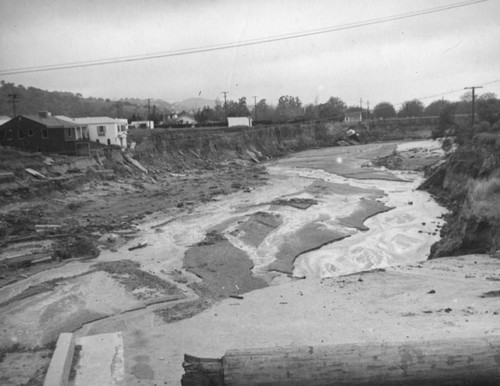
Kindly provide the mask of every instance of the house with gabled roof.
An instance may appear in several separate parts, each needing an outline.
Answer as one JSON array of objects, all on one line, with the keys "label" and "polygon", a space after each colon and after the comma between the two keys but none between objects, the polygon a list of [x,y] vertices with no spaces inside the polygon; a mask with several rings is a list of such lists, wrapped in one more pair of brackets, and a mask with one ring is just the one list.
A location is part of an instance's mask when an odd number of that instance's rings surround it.
[{"label": "house with gabled roof", "polygon": [[79,146],[84,142],[88,141],[85,137],[83,128],[80,124],[70,122],[53,117],[49,112],[41,112],[36,115],[19,115],[0,126],[0,144],[21,149],[30,152],[45,152],[50,153],[73,154],[77,153]]},{"label": "house with gabled roof", "polygon": [[110,146],[118,146],[124,150],[127,146],[127,137],[128,123],[127,119],[122,119],[106,117],[90,117],[70,118],[62,116],[57,116],[60,118],[76,124],[82,126],[86,127],[90,141]]}]

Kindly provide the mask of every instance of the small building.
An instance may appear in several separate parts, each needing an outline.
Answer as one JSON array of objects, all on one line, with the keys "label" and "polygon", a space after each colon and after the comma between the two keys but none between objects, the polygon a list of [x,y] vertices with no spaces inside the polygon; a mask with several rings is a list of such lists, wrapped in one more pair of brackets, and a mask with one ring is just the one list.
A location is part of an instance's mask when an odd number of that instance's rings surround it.
[{"label": "small building", "polygon": [[188,114],[182,114],[177,117],[177,124],[186,125],[194,125],[197,123],[196,119],[192,116]]},{"label": "small building", "polygon": [[154,121],[132,121],[128,126],[129,128],[140,129],[154,129]]},{"label": "small building", "polygon": [[350,112],[346,113],[345,114],[344,122],[351,123],[355,123],[360,122],[363,120],[362,111],[358,111],[354,112]]},{"label": "small building", "polygon": [[228,123],[228,127],[239,126],[253,127],[252,126],[252,118],[250,117],[228,117],[227,119]]},{"label": "small building", "polygon": [[72,122],[87,128],[89,139],[90,141],[110,146],[113,145],[118,146],[124,150],[127,146],[127,135],[128,123],[127,119],[122,119],[106,117],[84,117],[80,118],[66,118]]},{"label": "small building", "polygon": [[30,152],[40,152],[70,154],[74,154],[78,152],[78,147],[83,144],[88,147],[88,143],[84,136],[84,130],[81,125],[63,120],[54,117],[48,112],[41,112],[36,115],[19,115],[0,126],[0,144],[21,149]]}]

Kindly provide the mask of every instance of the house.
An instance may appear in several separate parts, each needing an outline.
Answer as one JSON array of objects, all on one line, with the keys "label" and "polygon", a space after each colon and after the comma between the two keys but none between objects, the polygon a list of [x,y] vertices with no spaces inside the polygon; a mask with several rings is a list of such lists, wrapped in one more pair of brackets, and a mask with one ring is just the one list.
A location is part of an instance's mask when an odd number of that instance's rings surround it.
[{"label": "house", "polygon": [[197,123],[196,119],[192,116],[187,114],[182,114],[177,117],[177,122],[178,124],[189,125],[193,125]]},{"label": "house", "polygon": [[127,147],[127,136],[128,122],[126,119],[122,119],[106,117],[94,117],[72,118],[63,117],[70,120],[68,121],[87,128],[89,139],[91,142],[95,142],[109,146],[113,145],[118,146],[124,149]]},{"label": "house", "polygon": [[154,121],[132,121],[128,126],[129,128],[140,129],[145,129],[149,128],[150,129],[154,129]]},{"label": "house", "polygon": [[31,152],[40,152],[55,153],[74,154],[78,152],[79,145],[88,144],[85,138],[83,129],[81,125],[76,123],[65,121],[52,116],[49,112],[41,112],[36,115],[19,115],[0,126],[0,144],[7,146],[18,148]]},{"label": "house", "polygon": [[362,113],[361,111],[357,111],[355,112],[349,112],[345,113],[345,115],[344,122],[351,123],[355,123],[360,122],[363,120]]},{"label": "house", "polygon": [[252,127],[252,118],[250,117],[229,117],[227,118],[228,122],[228,127],[237,126],[241,126]]}]

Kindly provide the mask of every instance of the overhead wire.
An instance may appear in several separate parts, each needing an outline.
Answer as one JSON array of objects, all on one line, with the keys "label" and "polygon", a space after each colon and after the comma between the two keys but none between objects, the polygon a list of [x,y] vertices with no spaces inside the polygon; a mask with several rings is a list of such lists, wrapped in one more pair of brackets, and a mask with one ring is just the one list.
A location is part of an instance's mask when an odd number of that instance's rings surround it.
[{"label": "overhead wire", "polygon": [[426,9],[371,19],[334,26],[300,32],[233,42],[226,43],[194,48],[126,56],[121,57],[75,62],[47,65],[15,68],[0,70],[0,76],[68,69],[97,66],[138,61],[148,60],[187,55],[217,51],[240,47],[250,46],[325,34],[379,24],[440,12],[462,7],[469,6],[485,2],[490,0],[470,0]]}]

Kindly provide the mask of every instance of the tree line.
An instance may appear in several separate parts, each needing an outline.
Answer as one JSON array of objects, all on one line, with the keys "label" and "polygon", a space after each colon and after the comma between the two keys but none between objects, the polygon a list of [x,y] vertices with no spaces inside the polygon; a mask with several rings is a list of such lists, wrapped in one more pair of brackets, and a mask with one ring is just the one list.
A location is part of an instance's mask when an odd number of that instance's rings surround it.
[{"label": "tree line", "polygon": [[[207,106],[197,112],[195,117],[199,123],[216,122],[223,122],[225,117],[238,116],[252,116],[255,121],[274,122],[283,122],[301,120],[308,121],[322,119],[341,121],[350,113],[361,113],[364,119],[382,119],[420,117],[427,116],[438,117],[443,114],[451,116],[458,114],[470,115],[472,107],[472,97],[469,91],[461,96],[460,100],[454,102],[443,99],[436,100],[425,106],[422,101],[415,99],[404,101],[397,110],[392,103],[385,101],[381,102],[374,106],[372,110],[365,109],[360,106],[348,106],[340,97],[330,97],[325,103],[317,104],[303,104],[298,96],[285,95],[280,97],[277,105],[268,104],[266,99],[262,99],[253,106],[248,106],[246,98],[242,97],[237,101],[229,100],[224,104],[218,99],[214,108]],[[479,120],[493,124],[500,119],[500,100],[492,93],[486,93],[479,96],[476,100],[476,113]]]},{"label": "tree line", "polygon": [[[214,107],[206,106],[195,113],[195,119],[201,124],[224,122],[226,117],[237,116],[252,116],[255,121],[264,123],[324,120],[342,121],[350,113],[361,113],[364,119],[380,119],[431,116],[452,117],[457,114],[471,114],[472,100],[471,92],[466,92],[458,101],[436,100],[425,106],[422,101],[415,99],[406,101],[397,108],[390,102],[384,101],[377,104],[370,110],[357,106],[348,106],[341,98],[333,96],[323,103],[305,104],[297,96],[287,95],[281,96],[276,105],[270,104],[265,98],[252,105],[248,104],[246,97],[242,97],[237,100],[228,100],[224,103],[217,99]],[[68,92],[48,91],[6,82],[2,80],[0,84],[0,115],[13,116],[9,95],[16,94],[19,98],[16,107],[16,114],[35,114],[39,111],[49,111],[55,115],[66,115],[71,117],[92,116],[105,116],[125,118],[132,120],[154,119],[156,125],[166,120],[176,110],[173,106],[162,100],[153,100],[149,105],[147,100],[123,98],[117,101],[100,98],[85,98],[81,95]],[[500,101],[494,93],[484,93],[476,99],[476,112],[478,120],[486,122],[492,125],[500,119]]]}]

